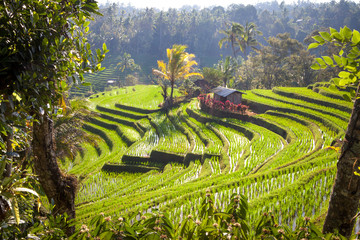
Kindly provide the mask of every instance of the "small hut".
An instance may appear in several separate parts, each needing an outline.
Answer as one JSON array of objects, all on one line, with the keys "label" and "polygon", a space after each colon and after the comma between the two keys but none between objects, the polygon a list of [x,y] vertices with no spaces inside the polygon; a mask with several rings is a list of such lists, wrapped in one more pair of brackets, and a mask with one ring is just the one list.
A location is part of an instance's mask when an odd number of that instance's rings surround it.
[{"label": "small hut", "polygon": [[241,104],[242,100],[242,94],[246,94],[244,93],[234,89],[231,89],[223,87],[218,87],[213,89],[212,88],[211,92],[214,93],[214,100],[220,101],[224,103],[228,100],[233,103],[236,104]]}]

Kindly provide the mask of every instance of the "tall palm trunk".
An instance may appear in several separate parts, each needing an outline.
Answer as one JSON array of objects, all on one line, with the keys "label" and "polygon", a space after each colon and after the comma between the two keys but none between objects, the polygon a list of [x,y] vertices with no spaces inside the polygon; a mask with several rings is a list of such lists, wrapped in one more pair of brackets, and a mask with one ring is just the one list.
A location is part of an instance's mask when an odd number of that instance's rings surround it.
[{"label": "tall palm trunk", "polygon": [[[40,182],[50,202],[54,201],[55,205],[54,210],[54,214],[62,214],[67,213],[70,218],[75,218],[75,195],[77,183],[76,177],[68,176],[64,176],[60,170],[56,159],[55,150],[54,131],[53,122],[51,118],[45,114],[44,116],[38,115],[33,127],[33,141],[32,141],[34,157],[34,166],[35,172],[38,176]],[[69,228],[67,233],[70,234],[74,231],[74,228]]]},{"label": "tall palm trunk", "polygon": [[231,43],[232,51],[235,59],[237,59],[237,56],[235,46],[235,41],[232,40]]},{"label": "tall palm trunk", "polygon": [[172,106],[173,102],[173,95],[174,87],[175,79],[173,80],[170,79],[171,88],[170,99],[170,103]]},{"label": "tall palm trunk", "polygon": [[[337,229],[339,233],[347,237],[349,237],[352,233],[355,222],[354,216],[355,216],[358,210],[360,198],[360,176],[355,175],[354,172],[357,171],[360,164],[360,100],[358,97],[355,102],[346,133],[340,156],[337,165],[337,172],[330,199],[328,212],[324,223],[323,230],[324,233],[333,232]],[[357,92],[357,97],[359,94],[360,83]]]}]

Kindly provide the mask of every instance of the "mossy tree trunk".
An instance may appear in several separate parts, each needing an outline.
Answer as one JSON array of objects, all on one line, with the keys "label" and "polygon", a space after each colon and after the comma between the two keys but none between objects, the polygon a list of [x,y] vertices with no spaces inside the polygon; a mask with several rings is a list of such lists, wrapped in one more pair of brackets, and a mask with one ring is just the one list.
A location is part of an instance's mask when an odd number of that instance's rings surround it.
[{"label": "mossy tree trunk", "polygon": [[[341,153],[337,165],[337,172],[330,199],[328,212],[324,223],[323,230],[324,233],[333,232],[337,229],[339,233],[347,237],[349,237],[352,233],[356,219],[353,218],[357,213],[359,207],[360,195],[360,176],[354,174],[355,171],[359,171],[358,167],[360,166],[360,98],[355,100],[355,101],[353,110],[350,119],[343,144],[341,149]],[[357,93],[359,93],[360,84],[359,84]]]},{"label": "mossy tree trunk", "polygon": [[[65,176],[61,171],[58,165],[55,152],[54,127],[53,120],[46,115],[36,117],[37,121],[34,122],[33,131],[33,140],[34,168],[40,183],[43,187],[44,191],[50,202],[54,202],[55,205],[54,210],[54,215],[67,213],[70,218],[75,218],[75,197],[77,182],[77,178],[70,176]],[[74,229],[69,227],[68,234],[70,234]]]}]

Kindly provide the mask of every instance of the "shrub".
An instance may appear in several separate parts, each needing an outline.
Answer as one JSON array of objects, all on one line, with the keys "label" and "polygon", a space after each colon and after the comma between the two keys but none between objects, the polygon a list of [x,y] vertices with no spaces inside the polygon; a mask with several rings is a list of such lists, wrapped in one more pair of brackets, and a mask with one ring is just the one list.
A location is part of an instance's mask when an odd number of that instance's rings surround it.
[{"label": "shrub", "polygon": [[[233,194],[230,202],[223,211],[216,208],[214,198],[210,190],[208,189],[196,216],[188,215],[178,224],[174,224],[167,214],[154,209],[151,212],[141,216],[140,212],[128,217],[118,217],[106,216],[102,213],[92,218],[88,225],[83,224],[68,240],[83,239],[189,239],[212,239],[216,240],[237,239],[327,239],[347,239],[337,234],[328,234],[324,235],[314,224],[310,222],[310,218],[305,217],[302,223],[298,225],[294,231],[287,226],[279,225],[273,213],[269,212],[263,214],[253,226],[248,225],[248,203],[246,197],[242,195]],[[13,232],[14,237],[38,236],[42,239],[65,239],[65,229],[72,224],[72,220],[68,221],[66,217],[58,216],[54,217],[48,213],[45,221],[38,222],[31,227],[22,231]],[[358,239],[359,234],[352,236]]]},{"label": "shrub", "polygon": [[206,95],[202,94],[198,96],[198,99],[200,103],[200,107],[203,109],[205,108],[217,110],[222,111],[232,112],[236,112],[240,113],[244,115],[249,108],[249,106],[243,104],[239,104],[237,105],[233,103],[228,100],[224,103],[220,101],[214,99],[209,96],[211,95]]}]

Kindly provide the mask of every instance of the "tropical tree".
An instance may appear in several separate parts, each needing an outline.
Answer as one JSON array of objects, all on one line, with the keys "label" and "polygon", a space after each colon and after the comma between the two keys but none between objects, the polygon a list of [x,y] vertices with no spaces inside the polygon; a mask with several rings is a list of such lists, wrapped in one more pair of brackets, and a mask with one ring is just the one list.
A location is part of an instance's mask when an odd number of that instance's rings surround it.
[{"label": "tropical tree", "polygon": [[89,30],[87,21],[92,13],[97,13],[97,4],[91,0],[47,1],[30,0],[25,2],[6,0],[0,4],[0,21],[1,25],[0,38],[0,73],[2,77],[2,83],[0,87],[1,111],[2,116],[0,123],[3,135],[12,135],[9,127],[11,116],[17,116],[22,119],[29,119],[33,120],[32,142],[33,162],[34,171],[37,175],[40,183],[49,200],[55,202],[54,214],[60,214],[67,213],[71,219],[75,217],[75,196],[77,181],[75,177],[65,175],[58,167],[55,149],[53,115],[55,115],[58,109],[64,107],[63,92],[68,89],[67,84],[70,79],[74,82],[84,82],[83,73],[102,70],[100,62],[104,59],[107,48],[103,44],[103,52],[99,49],[93,55],[90,44],[87,42],[86,35]]},{"label": "tropical tree", "polygon": [[360,163],[360,92],[360,85],[359,81],[360,75],[360,33],[356,30],[352,30],[345,26],[338,31],[330,27],[330,33],[326,32],[320,32],[319,35],[312,37],[317,41],[309,45],[308,49],[315,48],[326,43],[333,42],[342,47],[339,53],[332,58],[328,56],[323,56],[320,58],[316,58],[316,63],[311,67],[316,70],[337,66],[342,69],[337,78],[333,78],[332,81],[336,86],[341,87],[349,85],[357,86],[357,91],[352,91],[348,94],[344,94],[344,98],[355,103],[350,118],[341,149],[337,165],[337,172],[330,199],[328,211],[325,220],[323,228],[324,233],[339,231],[340,235],[341,234],[349,238],[352,233],[355,222],[356,214],[359,208],[360,194],[360,174],[354,174],[354,171],[358,170]]},{"label": "tropical tree", "polygon": [[236,84],[236,88],[240,89],[247,90],[254,88],[260,88],[262,81],[264,77],[264,71],[265,69],[263,65],[262,59],[260,54],[255,54],[257,55],[250,55],[247,60],[242,63],[237,72],[238,76]]},{"label": "tropical tree", "polygon": [[240,42],[243,37],[245,29],[244,28],[240,23],[233,22],[233,23],[227,25],[228,28],[225,30],[221,30],[220,33],[227,35],[219,41],[219,46],[221,49],[224,44],[227,48],[229,43],[231,46],[234,57],[237,58],[237,53],[242,50],[242,45],[241,47]]},{"label": "tropical tree", "polygon": [[219,41],[219,46],[221,49],[224,43],[226,48],[230,42],[234,57],[237,58],[237,54],[238,52],[242,52],[244,56],[244,57],[246,61],[247,55],[247,48],[251,47],[255,48],[254,47],[258,45],[258,43],[256,39],[256,35],[262,35],[262,33],[261,32],[257,30],[257,28],[256,24],[252,22],[248,23],[248,21],[245,26],[245,27],[239,23],[233,22],[229,28],[225,30],[221,30],[220,33],[222,33],[226,35],[226,36]]},{"label": "tropical tree", "polygon": [[255,23],[251,22],[249,23],[247,22],[244,28],[243,34],[239,40],[240,51],[243,52],[244,58],[246,60],[248,54],[246,50],[250,47],[254,48],[259,44],[257,40],[256,39],[256,35],[262,35],[262,32],[257,30],[257,27]]},{"label": "tropical tree", "polygon": [[[296,60],[305,62],[305,54],[303,59],[293,59],[293,56],[296,55],[300,56],[300,52],[305,48],[301,43],[296,40],[291,38],[289,33],[285,33],[283,34],[279,34],[275,37],[269,37],[267,41],[269,45],[262,48],[259,52],[260,58],[261,60],[263,77],[261,77],[261,83],[262,87],[269,89],[275,86],[290,86],[293,78],[291,75],[295,74],[296,71],[300,72],[305,71],[304,68],[308,67],[305,63],[300,65]],[[296,68],[301,68],[295,71],[293,64],[297,64]]]},{"label": "tropical tree", "polygon": [[175,81],[179,79],[186,79],[192,76],[198,76],[202,77],[202,74],[197,72],[191,72],[194,70],[193,66],[198,64],[194,59],[196,55],[187,53],[186,50],[187,46],[183,45],[174,45],[171,49],[167,49],[167,53],[168,63],[164,63],[163,61],[158,61],[158,69],[153,69],[153,74],[161,77],[166,80],[170,81],[171,90],[170,97],[170,104],[174,103],[173,102],[173,94]]},{"label": "tropical tree", "polygon": [[125,52],[121,58],[120,62],[117,64],[116,68],[123,72],[126,70],[135,71],[133,70],[137,70],[141,67],[135,63],[134,59],[132,59],[130,54],[126,53]]},{"label": "tropical tree", "polygon": [[[126,53],[124,53],[120,60],[119,64],[118,62],[115,68],[121,71],[121,72],[123,76],[127,76],[129,72],[131,72],[136,71],[141,69],[139,65],[135,63],[135,61],[131,56],[130,54]],[[120,85],[120,82],[119,83]]]},{"label": "tropical tree", "polygon": [[214,87],[221,85],[222,81],[222,73],[215,65],[213,68],[205,67],[202,69],[202,73],[207,82],[209,82],[211,88]]},{"label": "tropical tree", "polygon": [[97,114],[92,112],[88,107],[89,105],[88,100],[84,99],[79,99],[75,98],[67,105],[66,109],[62,110],[62,114],[57,115],[55,119],[54,127],[54,131],[56,147],[56,154],[59,160],[64,160],[67,158],[73,160],[77,153],[83,151],[83,143],[89,143],[93,145],[93,146],[97,146],[97,138],[83,130],[83,126],[85,122],[90,120],[90,118],[96,116]]},{"label": "tropical tree", "polygon": [[224,87],[227,87],[228,84],[231,79],[233,78],[238,66],[237,61],[233,58],[231,56],[227,56],[224,61],[223,59],[219,61],[217,65],[217,69],[221,72],[221,77],[223,84]]},{"label": "tropical tree", "polygon": [[312,69],[311,70],[311,66],[315,57],[315,56],[311,55],[306,49],[302,49],[296,54],[291,54],[290,56],[286,57],[286,61],[284,65],[284,69],[286,73],[287,78],[291,80],[290,84],[293,86],[307,87],[310,83],[311,84],[315,81],[316,73],[317,72]]}]

